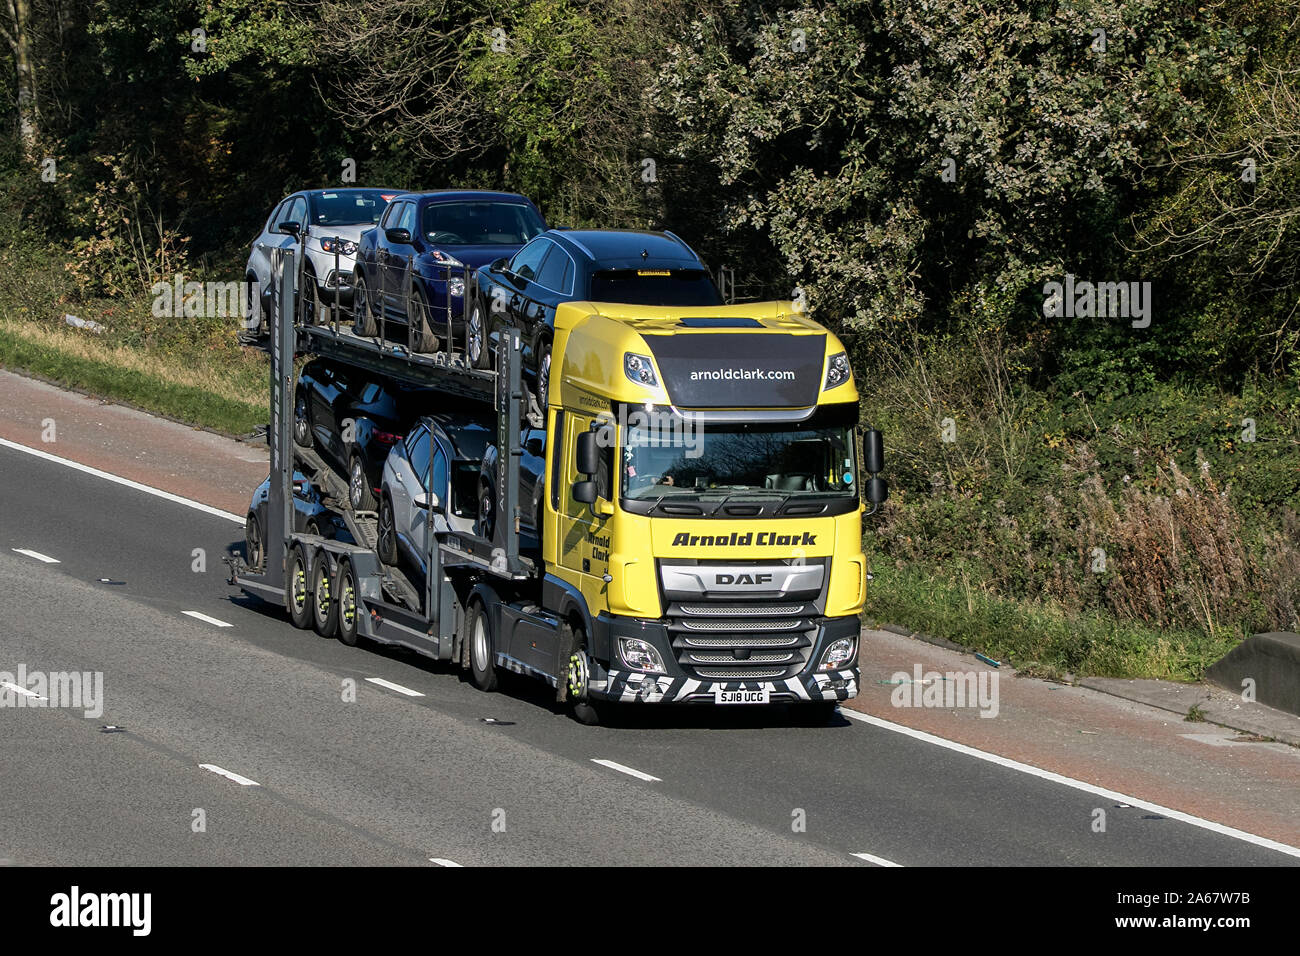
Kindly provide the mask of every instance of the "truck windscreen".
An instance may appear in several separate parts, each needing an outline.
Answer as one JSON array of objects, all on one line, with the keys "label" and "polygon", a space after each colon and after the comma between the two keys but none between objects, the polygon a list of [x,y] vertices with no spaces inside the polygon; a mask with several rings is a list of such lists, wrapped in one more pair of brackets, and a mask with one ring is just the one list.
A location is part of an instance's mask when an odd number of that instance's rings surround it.
[{"label": "truck windscreen", "polygon": [[693,423],[669,416],[631,416],[621,443],[621,496],[631,501],[695,502],[708,511],[711,502],[771,499],[856,498],[858,493],[853,424],[838,413],[823,409],[806,422],[770,424],[754,422],[715,424]]}]

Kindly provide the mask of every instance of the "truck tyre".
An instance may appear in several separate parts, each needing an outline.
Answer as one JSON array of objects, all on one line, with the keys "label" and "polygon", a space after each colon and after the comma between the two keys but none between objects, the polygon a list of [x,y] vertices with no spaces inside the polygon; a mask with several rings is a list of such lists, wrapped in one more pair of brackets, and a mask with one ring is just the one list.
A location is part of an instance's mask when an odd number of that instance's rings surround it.
[{"label": "truck tyre", "polygon": [[385,494],[380,507],[377,535],[377,551],[381,562],[391,567],[396,567],[398,562],[397,543],[394,514],[390,501]]},{"label": "truck tyre", "polygon": [[466,326],[466,345],[467,357],[473,367],[479,369],[489,369],[492,361],[487,314],[480,295],[473,293]]},{"label": "truck tyre", "polygon": [[378,333],[376,318],[368,287],[362,274],[359,270],[355,276],[354,283],[353,306],[353,331],[356,335],[366,337],[375,337]]},{"label": "truck tyre", "polygon": [[286,608],[295,627],[305,629],[311,626],[313,609],[308,574],[308,563],[306,554],[301,544],[295,544],[290,553],[285,586]]},{"label": "truck tyre", "polygon": [[466,636],[470,644],[469,657],[473,682],[481,691],[490,692],[497,690],[499,683],[499,674],[495,664],[495,647],[490,618],[480,600],[476,600],[471,604],[465,619]]},{"label": "truck tyre", "polygon": [[811,727],[819,727],[827,725],[836,713],[837,701],[832,701],[821,700],[791,705],[791,715],[792,721],[796,726]]},{"label": "truck tyre", "polygon": [[356,577],[350,561],[345,558],[340,560],[335,588],[338,619],[337,636],[342,643],[348,646],[354,646],[358,643],[359,631]]},{"label": "truck tyre", "polygon": [[335,636],[338,623],[338,605],[333,587],[333,576],[330,571],[328,554],[322,552],[318,552],[312,575],[312,587],[313,627],[320,636],[328,638]]},{"label": "truck tyre", "polygon": [[608,705],[588,699],[589,662],[585,628],[567,622],[561,626],[561,644],[573,649],[569,662],[567,677],[567,697],[572,705],[571,711],[575,720],[585,725],[594,726],[608,720]]},{"label": "truck tyre", "polygon": [[439,347],[439,337],[434,334],[430,325],[430,308],[421,289],[417,286],[412,290],[411,306],[408,317],[409,350],[415,353],[435,353]]},{"label": "truck tyre", "polygon": [[354,512],[367,511],[374,511],[377,503],[359,454],[354,451],[349,460],[349,502]]},{"label": "truck tyre", "polygon": [[261,572],[263,568],[264,553],[260,525],[256,516],[251,513],[246,516],[245,563],[249,569],[255,572]]}]

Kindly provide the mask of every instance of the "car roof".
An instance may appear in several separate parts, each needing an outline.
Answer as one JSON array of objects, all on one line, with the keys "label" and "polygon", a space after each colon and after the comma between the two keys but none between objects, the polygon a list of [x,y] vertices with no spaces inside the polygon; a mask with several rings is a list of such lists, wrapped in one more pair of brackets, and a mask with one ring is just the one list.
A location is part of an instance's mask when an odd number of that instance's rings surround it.
[{"label": "car roof", "polygon": [[457,458],[482,459],[495,434],[492,417],[486,409],[480,414],[469,412],[439,412],[420,416],[417,422],[443,435],[451,444]]},{"label": "car roof", "polygon": [[532,205],[531,200],[521,194],[489,190],[450,189],[443,190],[403,193],[394,197],[393,201],[404,200],[413,200],[431,202],[445,202],[473,200],[524,203]]},{"label": "car roof", "polygon": [[702,267],[702,263],[692,250],[679,238],[671,233],[636,230],[613,229],[609,230],[559,230],[551,229],[544,234],[572,252],[577,252],[598,266],[603,263],[618,264],[633,262],[679,263],[686,266]]}]

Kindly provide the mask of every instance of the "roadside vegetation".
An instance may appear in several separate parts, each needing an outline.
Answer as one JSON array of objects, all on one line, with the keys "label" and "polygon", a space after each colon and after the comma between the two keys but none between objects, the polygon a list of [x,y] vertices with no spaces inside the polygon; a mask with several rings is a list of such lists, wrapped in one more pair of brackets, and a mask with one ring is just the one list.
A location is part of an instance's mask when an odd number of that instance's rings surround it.
[{"label": "roadside vegetation", "polygon": [[[270,206],[292,188],[352,182],[391,187],[504,187],[530,194],[554,224],[671,227],[730,278],[739,297],[801,297],[850,346],[867,423],[884,429],[893,497],[865,531],[875,575],[870,616],[951,639],[1040,672],[1193,678],[1247,633],[1300,628],[1300,55],[1296,24],[1267,0],[1075,0],[1071,2],[680,0],[489,0],[473,6],[377,0],[362,13],[342,0],[167,2],[156,0],[32,0],[30,21],[9,23],[5,92],[13,106],[0,164],[0,363],[236,434],[265,419],[265,357],[238,347],[234,316],[154,317],[149,290],[155,282],[240,280],[248,244]],[[1049,284],[1124,282],[1130,312],[1051,307]],[[67,326],[66,313],[103,325],[101,334]]]}]

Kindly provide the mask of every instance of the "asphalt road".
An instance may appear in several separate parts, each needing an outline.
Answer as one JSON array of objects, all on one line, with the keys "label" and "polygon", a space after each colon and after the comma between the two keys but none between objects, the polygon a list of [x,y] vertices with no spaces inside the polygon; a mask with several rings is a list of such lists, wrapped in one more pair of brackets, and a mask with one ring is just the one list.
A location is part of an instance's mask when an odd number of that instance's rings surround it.
[{"label": "asphalt road", "polygon": [[[20,864],[430,864],[431,858],[463,865],[635,864],[962,865],[1273,865],[1299,862],[1277,850],[1054,782],[854,719],[817,729],[786,727],[780,711],[657,711],[615,728],[582,727],[556,708],[543,685],[513,679],[502,694],[484,695],[452,669],[409,655],[343,645],[291,627],[281,611],[246,598],[228,585],[221,553],[241,539],[243,525],[0,446],[0,671],[102,671],[105,703],[101,717],[70,709],[0,707],[0,859]],[[1097,809],[1106,811],[1106,832],[1094,832]],[[203,765],[219,768],[257,785],[245,785]]]}]

